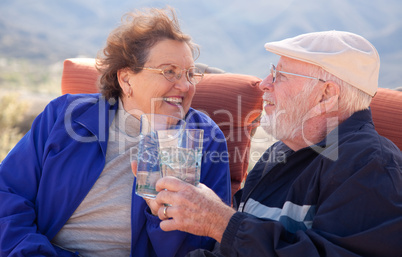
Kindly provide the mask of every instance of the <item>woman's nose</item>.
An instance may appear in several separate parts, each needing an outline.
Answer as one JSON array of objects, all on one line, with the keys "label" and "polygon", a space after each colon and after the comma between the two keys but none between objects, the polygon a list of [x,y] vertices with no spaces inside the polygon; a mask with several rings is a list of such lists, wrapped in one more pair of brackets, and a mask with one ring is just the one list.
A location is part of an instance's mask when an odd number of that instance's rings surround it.
[{"label": "woman's nose", "polygon": [[176,80],[175,84],[175,88],[176,88],[183,92],[187,92],[189,90],[190,84],[190,83],[186,77],[187,76],[181,76],[181,78]]}]

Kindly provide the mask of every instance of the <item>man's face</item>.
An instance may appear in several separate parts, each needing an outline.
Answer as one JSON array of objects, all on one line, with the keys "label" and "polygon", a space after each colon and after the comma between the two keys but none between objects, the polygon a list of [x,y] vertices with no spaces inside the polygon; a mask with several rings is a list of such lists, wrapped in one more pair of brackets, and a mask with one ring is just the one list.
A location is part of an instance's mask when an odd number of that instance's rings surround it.
[{"label": "man's face", "polygon": [[[308,87],[310,79],[288,74],[284,74],[277,72],[275,82],[272,84],[272,74],[265,78],[261,83],[260,87],[264,92],[263,98],[264,100],[264,109],[266,113],[262,118],[261,125],[266,132],[272,135],[279,140],[288,140],[300,135],[306,115],[314,105],[317,95]],[[280,71],[304,75],[309,75],[308,71],[309,65],[302,62],[287,58],[281,56],[276,69]],[[303,89],[305,84],[308,85]]]}]

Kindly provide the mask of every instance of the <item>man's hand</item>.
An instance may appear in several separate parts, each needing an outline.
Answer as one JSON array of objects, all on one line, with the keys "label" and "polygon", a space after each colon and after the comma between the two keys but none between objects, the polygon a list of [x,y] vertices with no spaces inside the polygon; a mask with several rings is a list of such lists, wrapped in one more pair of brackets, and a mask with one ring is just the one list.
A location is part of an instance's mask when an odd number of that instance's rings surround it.
[{"label": "man's hand", "polygon": [[[173,177],[164,177],[157,182],[155,190],[160,191],[156,197],[156,201],[160,207],[158,211],[158,216],[162,221],[160,224],[161,229],[165,231],[179,230],[202,236],[208,236],[220,242],[231,217],[235,212],[231,207],[226,205],[214,192],[203,184],[200,184],[196,187]],[[164,204],[170,205],[166,208]]]}]

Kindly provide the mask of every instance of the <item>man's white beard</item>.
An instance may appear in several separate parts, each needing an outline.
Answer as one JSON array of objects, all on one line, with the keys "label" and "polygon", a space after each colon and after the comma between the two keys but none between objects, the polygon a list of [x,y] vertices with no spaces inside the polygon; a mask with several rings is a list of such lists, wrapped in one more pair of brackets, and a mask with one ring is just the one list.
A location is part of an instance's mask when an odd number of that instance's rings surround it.
[{"label": "man's white beard", "polygon": [[312,99],[311,92],[306,92],[303,90],[297,95],[293,99],[289,99],[285,102],[275,102],[275,111],[270,115],[266,114],[262,116],[260,123],[261,127],[269,134],[276,138],[277,140],[281,140],[292,139],[301,133],[305,119],[307,116],[312,106],[309,102],[309,99]]}]

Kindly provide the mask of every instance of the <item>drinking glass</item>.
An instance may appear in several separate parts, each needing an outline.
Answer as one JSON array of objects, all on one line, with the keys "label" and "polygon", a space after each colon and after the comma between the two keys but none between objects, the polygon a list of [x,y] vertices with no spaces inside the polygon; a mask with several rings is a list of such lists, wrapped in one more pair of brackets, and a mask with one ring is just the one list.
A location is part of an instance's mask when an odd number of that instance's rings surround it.
[{"label": "drinking glass", "polygon": [[[155,189],[155,185],[157,181],[161,176],[158,152],[160,142],[167,144],[177,144],[179,136],[181,136],[186,124],[184,120],[178,118],[173,116],[158,114],[142,114],[140,120],[140,141],[138,146],[137,161],[136,186],[135,191],[137,195],[147,198],[155,198],[158,192]],[[168,131],[170,133],[158,134],[158,130]]]},{"label": "drinking glass", "polygon": [[[197,186],[200,181],[200,172],[202,159],[203,137],[203,129],[184,129],[178,139],[166,142],[160,142],[159,147],[159,158],[162,176],[173,176],[193,185]],[[166,134],[172,133],[172,131],[166,131],[162,130],[158,131],[158,135],[166,137]]]}]

